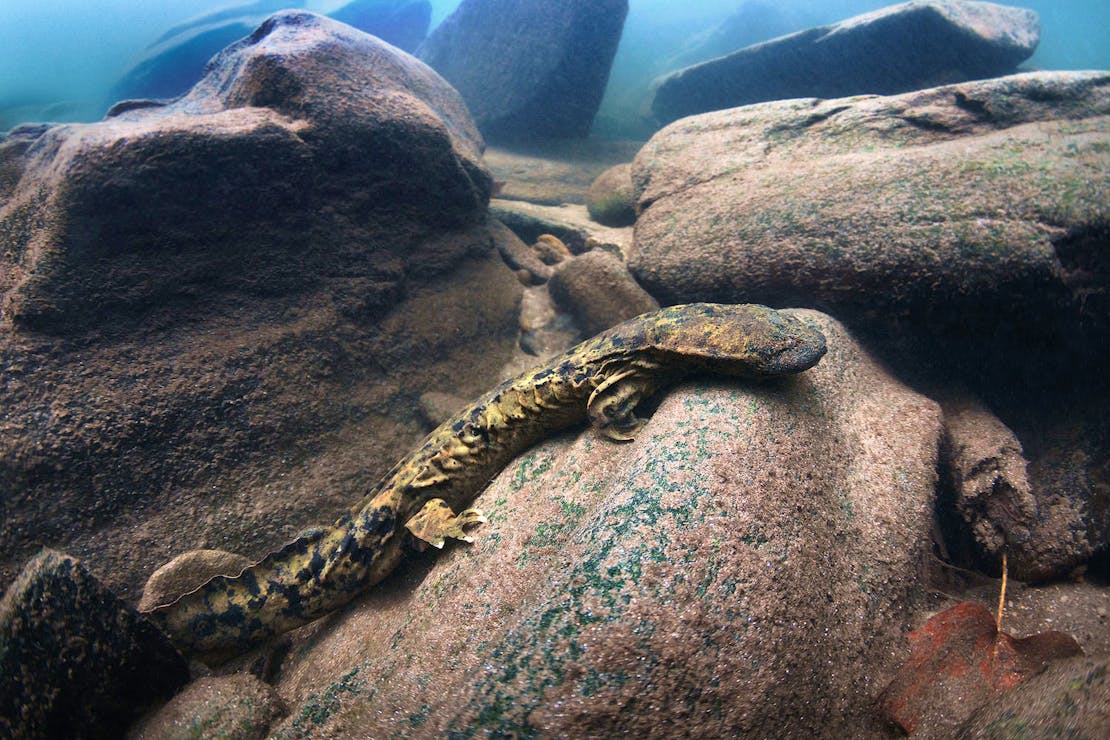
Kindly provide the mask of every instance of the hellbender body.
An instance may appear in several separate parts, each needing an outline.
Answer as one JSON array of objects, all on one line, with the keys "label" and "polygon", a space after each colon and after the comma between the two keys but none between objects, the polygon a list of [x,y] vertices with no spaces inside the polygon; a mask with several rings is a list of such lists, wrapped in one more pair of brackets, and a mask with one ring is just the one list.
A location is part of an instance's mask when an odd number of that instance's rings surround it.
[{"label": "hellbender body", "polygon": [[795,318],[758,305],[687,304],[639,316],[585,341],[544,365],[505,382],[432,431],[418,448],[398,462],[351,512],[326,529],[312,530],[235,576],[218,576],[174,602],[148,612],[183,651],[199,654],[225,653],[241,650],[329,613],[386,576],[403,556],[404,526],[419,538],[441,546],[444,537],[467,539],[463,528],[481,519],[477,512],[452,513],[470,504],[498,471],[521,452],[550,435],[588,418],[601,432],[616,440],[631,439],[641,422],[632,414],[638,402],[663,386],[691,373],[765,378],[802,371],[816,364],[825,353],[824,336]]}]

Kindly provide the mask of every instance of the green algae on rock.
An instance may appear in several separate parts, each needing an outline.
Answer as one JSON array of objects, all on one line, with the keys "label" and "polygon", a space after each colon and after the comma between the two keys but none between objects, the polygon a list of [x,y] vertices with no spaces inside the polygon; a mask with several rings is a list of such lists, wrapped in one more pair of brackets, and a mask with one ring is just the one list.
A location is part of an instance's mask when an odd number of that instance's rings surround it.
[{"label": "green algae on rock", "polygon": [[614,166],[599,175],[591,184],[586,196],[586,204],[591,218],[599,223],[614,227],[630,226],[635,222],[636,216],[635,195],[631,179],[631,165],[626,163]]},{"label": "green algae on rock", "polygon": [[834,321],[810,311],[793,314],[828,335],[829,354],[803,375],[747,387],[722,382],[686,384],[670,392],[635,441],[619,447],[589,431],[549,439],[514,460],[477,501],[489,518],[471,546],[403,566],[391,584],[370,594],[294,650],[278,685],[294,709],[274,735],[293,738],[307,731],[325,734],[502,734],[569,736],[692,732],[704,736],[804,733],[818,727],[847,735],[878,731],[867,697],[878,694],[896,660],[890,651],[916,614],[919,569],[927,558],[941,421],[938,406],[895,381]]},{"label": "green algae on rock", "polygon": [[212,677],[203,677],[193,682],[170,701],[137,723],[128,733],[129,740],[194,740],[198,738],[233,738],[237,740],[260,740],[268,736],[271,724],[287,715],[287,709],[274,688],[249,673]]},{"label": "green algae on rock", "polygon": [[689,304],[669,307],[632,318],[499,385],[436,428],[328,528],[312,528],[240,573],[216,576],[173,601],[158,605],[146,613],[184,652],[219,660],[331,613],[382,580],[403,558],[408,533],[420,541],[441,548],[447,538],[472,541],[467,527],[487,520],[478,510],[467,508],[493,475],[516,455],[548,436],[587,420],[597,431],[612,440],[630,441],[644,422],[636,414],[637,407],[657,392],[693,374],[761,380],[802,372],[816,365],[828,350],[821,332],[789,315],[758,305]]}]

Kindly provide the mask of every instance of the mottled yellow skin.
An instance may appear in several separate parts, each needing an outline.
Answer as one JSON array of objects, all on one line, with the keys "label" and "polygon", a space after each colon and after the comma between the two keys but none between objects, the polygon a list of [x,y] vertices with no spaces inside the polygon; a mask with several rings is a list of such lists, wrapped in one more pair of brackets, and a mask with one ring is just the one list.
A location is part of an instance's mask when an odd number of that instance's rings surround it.
[{"label": "mottled yellow skin", "polygon": [[463,527],[483,519],[474,511],[451,514],[470,504],[498,471],[523,450],[555,432],[589,419],[597,429],[614,440],[630,439],[641,423],[633,414],[636,405],[656,389],[694,372],[755,378],[799,372],[815,365],[825,353],[824,336],[795,318],[758,305],[687,304],[641,315],[587,340],[546,364],[504,383],[431,432],[418,448],[398,462],[351,512],[327,529],[313,530],[234,577],[217,576],[192,593],[148,613],[183,651],[202,654],[237,652],[334,610],[388,574],[402,557],[405,525],[420,538],[440,546],[444,537],[466,538]]}]

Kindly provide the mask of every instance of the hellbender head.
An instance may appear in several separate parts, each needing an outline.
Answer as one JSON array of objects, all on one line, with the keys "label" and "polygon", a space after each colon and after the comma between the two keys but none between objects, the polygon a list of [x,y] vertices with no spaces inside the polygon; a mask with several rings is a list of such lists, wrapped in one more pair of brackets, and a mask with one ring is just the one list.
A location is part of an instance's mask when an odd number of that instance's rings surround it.
[{"label": "hellbender head", "polygon": [[774,376],[799,372],[814,366],[826,354],[826,341],[823,334],[794,317],[761,305],[696,303],[669,307],[654,314],[653,320],[646,322],[644,339],[650,353],[659,355],[669,363],[719,374],[746,377]]}]

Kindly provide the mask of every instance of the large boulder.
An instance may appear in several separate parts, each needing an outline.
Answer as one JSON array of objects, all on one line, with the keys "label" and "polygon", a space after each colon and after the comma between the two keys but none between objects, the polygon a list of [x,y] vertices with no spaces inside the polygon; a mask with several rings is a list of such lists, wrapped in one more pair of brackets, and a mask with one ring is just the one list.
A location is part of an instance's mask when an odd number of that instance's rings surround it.
[{"label": "large boulder", "polygon": [[817,367],[797,377],[767,384],[691,383],[670,392],[634,442],[618,446],[587,430],[546,441],[511,463],[476,501],[490,517],[470,547],[451,548],[434,563],[411,562],[391,580],[293,646],[278,686],[292,708],[278,735],[366,736],[476,734],[559,737],[792,735],[875,736],[881,732],[873,702],[900,658],[901,633],[913,623],[924,592],[918,577],[929,553],[940,419],[938,406],[894,380],[833,320],[810,311],[797,314],[827,334],[829,353]]},{"label": "large boulder", "polygon": [[[887,97],[782,101],[711,113],[679,121],[660,132],[644,147],[633,166],[640,207],[630,267],[637,280],[663,303],[704,300],[818,306],[861,330],[903,374],[944,386],[956,378],[972,387],[1017,435],[1012,445],[996,435],[998,454],[978,450],[998,463],[998,476],[968,467],[962,510],[985,555],[995,562],[1007,543],[1021,578],[1061,576],[1110,544],[1110,509],[1098,492],[1105,484],[1107,394],[1098,389],[1099,368],[1110,368],[1110,278],[1105,259],[1110,223],[1110,74],[1098,72],[1026,74]],[[1023,447],[1029,461],[1028,481],[1018,479],[1012,454]]]},{"label": "large boulder", "polygon": [[134,598],[148,573],[180,552],[208,547],[260,556],[308,525],[329,521],[351,504],[424,431],[415,399],[430,387],[445,388],[468,398],[495,383],[515,344],[520,285],[496,255],[486,212],[491,179],[480,161],[482,141],[458,94],[426,65],[379,40],[316,14],[291,11],[273,16],[246,39],[221,53],[197,87],[171,105],[130,108],[99,123],[22,129],[1,142],[0,193],[0,375],[0,579],[6,580],[40,542],[78,554],[113,587]]},{"label": "large boulder", "polygon": [[[1110,74],[1093,72],[1028,73],[889,97],[779,101],[691,117],[661,130],[641,151],[633,166],[639,209],[631,268],[638,280],[664,304],[695,300],[815,306],[912,348],[928,338],[927,357],[947,361],[966,360],[971,371],[1036,369],[1053,362],[1084,375],[1074,358],[1105,355],[1110,324],[1105,258],[1110,211],[1105,193],[1110,184]],[[1008,352],[1011,362],[983,363],[984,356]]]},{"label": "large boulder", "polygon": [[[284,2],[256,2],[204,15],[172,29],[147,50],[143,57],[115,84],[109,94],[109,102],[135,98],[169,98],[185,93],[201,78],[210,59],[223,48],[250,34],[267,13],[304,4]],[[334,19],[377,37],[405,51],[413,51],[426,36],[430,24],[431,7],[428,0],[353,0],[328,14]]]},{"label": "large boulder", "polygon": [[168,698],[190,678],[187,663],[157,627],[105,588],[75,558],[45,549],[32,559],[0,601],[0,736],[10,738],[89,737],[118,737],[143,707]]},{"label": "large boulder", "polygon": [[[359,267],[350,245],[369,230],[390,232],[390,242],[381,245],[403,274],[416,269],[443,269],[437,258],[465,253],[468,244],[445,248],[447,254],[412,252],[405,239],[480,223],[491,181],[480,161],[481,141],[458,95],[425,65],[374,38],[312,13],[291,12],[272,16],[249,37],[225,50],[190,94],[167,106],[125,107],[100,124],[59,126],[42,131],[0,216],[8,240],[0,274],[3,317],[17,327],[64,333],[111,314],[119,319],[134,319],[145,311],[196,302],[197,294],[276,296],[305,291],[330,273],[369,283],[359,301],[372,302],[388,290],[389,276],[381,273],[385,258]],[[306,223],[301,214],[323,211],[327,217]]]},{"label": "large boulder", "polygon": [[831,26],[816,27],[745,48],[740,51],[674,72],[659,80],[651,104],[652,113],[663,124],[684,116],[765,101],[804,97],[839,97],[860,94],[890,94],[938,85],[1011,73],[1035,51],[1039,38],[1039,21],[1034,11],[983,2],[965,2],[961,0],[915,0],[851,18]]},{"label": "large boulder", "polygon": [[444,76],[463,95],[481,131],[492,139],[534,139],[548,137],[586,137],[600,103],[628,9],[628,0],[566,0],[556,3],[545,0],[464,0],[455,12],[439,25],[418,49],[417,55]]},{"label": "large boulder", "polygon": [[783,4],[761,0],[743,0],[726,16],[712,27],[690,37],[676,51],[657,62],[656,73],[685,67],[726,55],[754,44],[788,34],[803,27],[799,11]]}]

